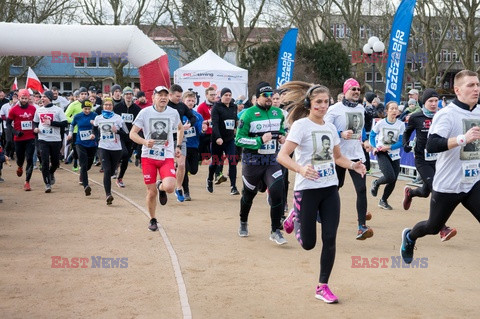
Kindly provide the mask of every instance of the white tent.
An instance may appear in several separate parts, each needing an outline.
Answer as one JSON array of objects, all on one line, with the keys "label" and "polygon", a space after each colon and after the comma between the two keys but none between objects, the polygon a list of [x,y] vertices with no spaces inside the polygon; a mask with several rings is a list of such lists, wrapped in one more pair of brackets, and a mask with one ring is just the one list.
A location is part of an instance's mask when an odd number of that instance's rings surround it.
[{"label": "white tent", "polygon": [[229,63],[217,55],[213,51],[209,50],[207,52],[195,60],[184,66],[178,69],[174,73],[174,83],[179,84],[184,90],[191,90],[197,93],[199,104],[205,100],[205,89],[210,86],[215,87],[219,93],[224,87],[228,87],[232,92],[232,96],[235,100],[241,95],[247,96],[248,90],[248,71]]}]

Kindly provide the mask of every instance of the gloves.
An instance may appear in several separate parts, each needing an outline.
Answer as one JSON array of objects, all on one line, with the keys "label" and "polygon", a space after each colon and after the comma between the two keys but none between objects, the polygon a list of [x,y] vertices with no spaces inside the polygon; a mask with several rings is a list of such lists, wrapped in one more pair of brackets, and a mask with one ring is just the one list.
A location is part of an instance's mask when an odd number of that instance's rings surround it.
[{"label": "gloves", "polygon": [[24,136],[24,133],[21,131],[17,131],[16,134],[17,137],[21,137]]},{"label": "gloves", "polygon": [[404,146],[404,151],[407,153],[412,151],[412,147],[408,145],[409,146]]}]

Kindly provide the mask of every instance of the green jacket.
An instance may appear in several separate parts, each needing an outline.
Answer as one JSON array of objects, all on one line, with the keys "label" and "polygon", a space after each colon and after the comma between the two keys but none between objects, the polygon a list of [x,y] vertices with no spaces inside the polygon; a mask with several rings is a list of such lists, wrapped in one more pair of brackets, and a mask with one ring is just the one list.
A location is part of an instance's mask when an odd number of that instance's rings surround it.
[{"label": "green jacket", "polygon": [[[65,112],[65,113],[68,123],[70,123],[73,121],[73,117],[77,114],[82,112],[82,103],[77,100],[77,101],[72,102],[67,108]],[[78,126],[75,126],[74,131],[74,133],[77,133],[78,129]]]}]

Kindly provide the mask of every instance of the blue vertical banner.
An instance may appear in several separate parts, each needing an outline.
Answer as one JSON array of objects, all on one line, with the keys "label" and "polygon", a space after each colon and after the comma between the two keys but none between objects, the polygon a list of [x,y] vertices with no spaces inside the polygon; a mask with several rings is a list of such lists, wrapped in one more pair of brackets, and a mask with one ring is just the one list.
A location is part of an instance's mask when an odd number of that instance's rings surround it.
[{"label": "blue vertical banner", "polygon": [[294,65],[296,50],[296,44],[298,32],[298,28],[291,28],[285,35],[281,43],[277,64],[276,83],[276,89],[282,85],[287,82],[291,81],[293,75]]},{"label": "blue vertical banner", "polygon": [[406,60],[408,43],[416,0],[402,0],[395,14],[392,26],[389,43],[387,67],[386,72],[386,88],[385,103],[392,101],[400,102],[402,92],[403,84],[404,69]]}]

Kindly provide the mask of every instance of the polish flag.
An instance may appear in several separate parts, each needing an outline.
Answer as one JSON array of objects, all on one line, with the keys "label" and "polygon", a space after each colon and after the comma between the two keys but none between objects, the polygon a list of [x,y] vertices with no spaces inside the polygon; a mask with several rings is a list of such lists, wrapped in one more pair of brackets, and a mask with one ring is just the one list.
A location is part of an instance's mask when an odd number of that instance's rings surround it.
[{"label": "polish flag", "polygon": [[26,86],[26,88],[30,88],[39,92],[42,93],[44,92],[44,89],[41,82],[40,81],[37,76],[31,68],[29,66],[28,70]]},{"label": "polish flag", "polygon": [[12,91],[18,90],[17,77],[15,77],[15,79],[12,85],[11,90]]}]

